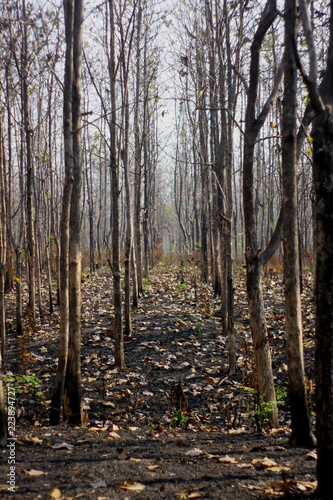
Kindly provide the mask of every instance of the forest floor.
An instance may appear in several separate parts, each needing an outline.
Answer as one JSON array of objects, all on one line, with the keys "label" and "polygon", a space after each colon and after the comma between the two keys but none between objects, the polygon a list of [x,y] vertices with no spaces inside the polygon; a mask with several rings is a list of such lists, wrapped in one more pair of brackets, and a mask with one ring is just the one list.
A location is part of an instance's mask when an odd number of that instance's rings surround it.
[{"label": "forest floor", "polygon": [[[85,275],[82,287],[82,375],[85,422],[83,428],[71,428],[65,425],[48,427],[48,413],[58,353],[59,311],[46,317],[34,331],[26,329],[21,337],[16,336],[10,317],[14,310],[14,296],[7,297],[8,315],[8,371],[5,386],[15,387],[15,411],[16,421],[15,440],[9,442],[12,446],[1,451],[0,497],[5,500],[12,498],[31,500],[55,498],[96,500],[117,499],[191,499],[200,498],[232,500],[262,498],[308,498],[315,490],[316,468],[316,452],[290,446],[290,415],[288,410],[282,273],[271,272],[264,279],[266,309],[272,349],[275,379],[279,400],[279,429],[265,431],[265,407],[257,400],[254,388],[254,372],[245,287],[245,271],[241,268],[235,272],[235,328],[237,355],[237,373],[233,376],[228,375],[228,343],[221,333],[219,299],[214,299],[210,288],[202,283],[197,270],[189,265],[167,267],[161,263],[144,282],[145,292],[133,314],[133,337],[125,337],[126,371],[118,372],[114,369],[114,343],[112,325],[112,279],[107,268],[100,269],[92,276]],[[314,325],[311,275],[304,275],[303,322],[306,371],[308,379],[310,408],[314,373]],[[8,491],[11,457],[15,459],[15,492]]]}]

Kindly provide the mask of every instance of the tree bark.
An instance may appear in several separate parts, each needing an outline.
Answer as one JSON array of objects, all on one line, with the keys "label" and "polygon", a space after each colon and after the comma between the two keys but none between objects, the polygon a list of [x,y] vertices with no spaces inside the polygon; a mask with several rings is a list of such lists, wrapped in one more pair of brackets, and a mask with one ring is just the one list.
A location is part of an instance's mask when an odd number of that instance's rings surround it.
[{"label": "tree bark", "polygon": [[75,0],[74,7],[73,40],[73,84],[72,99],[73,153],[73,185],[71,197],[70,217],[69,226],[70,232],[69,255],[69,325],[68,356],[64,392],[64,410],[67,422],[71,425],[83,425],[83,410],[81,376],[81,248],[80,244],[81,228],[81,208],[82,169],[81,116],[81,82],[82,64],[83,0]]},{"label": "tree bark", "polygon": [[50,425],[56,425],[60,424],[62,403],[66,371],[67,367],[68,353],[69,323],[69,277],[68,273],[69,267],[69,229],[70,207],[73,183],[73,151],[72,128],[72,102],[73,80],[73,37],[74,5],[73,0],[66,0],[65,5],[65,25],[66,49],[63,112],[64,144],[65,170],[65,180],[63,193],[61,218],[60,227],[60,327],[59,350],[58,362],[56,376],[52,394],[50,414]]},{"label": "tree bark", "polygon": [[[277,93],[281,83],[282,75],[282,66],[280,69],[274,85],[274,90],[257,118],[255,113],[256,108],[260,66],[260,51],[263,39],[274,20],[277,14],[276,9],[276,1],[268,0],[265,6],[251,46],[250,78],[245,121],[243,176],[243,198],[246,247],[245,252],[247,276],[247,289],[249,308],[250,324],[252,335],[257,374],[257,385],[261,401],[273,403],[273,410],[266,415],[272,427],[278,427],[278,419],[269,341],[265,317],[261,278],[263,265],[273,249],[272,240],[269,246],[269,252],[265,250],[265,256],[261,254],[261,250],[258,245],[254,189],[254,174],[253,167],[255,143],[260,129],[264,122],[269,110],[277,98]],[[276,228],[276,236],[280,235],[282,227],[282,222]]]},{"label": "tree bark", "polygon": [[140,138],[140,126],[139,122],[140,116],[140,102],[141,80],[141,47],[140,49],[141,35],[142,9],[141,0],[139,0],[138,4],[136,42],[136,72],[135,95],[134,120],[135,162],[134,196],[134,243],[136,262],[136,272],[137,294],[133,294],[133,304],[136,308],[138,304],[138,296],[143,293],[142,282],[142,263],[141,240],[141,183],[142,178],[141,155],[142,146]]},{"label": "tree bark", "polygon": [[25,0],[22,0],[22,10],[24,22],[23,27],[22,67],[22,99],[25,139],[26,141],[26,161],[27,179],[26,183],[27,195],[27,229],[28,251],[29,287],[29,319],[31,324],[35,324],[36,319],[35,306],[35,247],[34,224],[34,208],[33,193],[34,173],[32,143],[32,131],[30,126],[29,113],[29,100],[28,77],[28,43],[27,22]]},{"label": "tree bark", "polygon": [[110,130],[111,138],[110,155],[112,182],[112,213],[113,217],[112,240],[112,269],[114,281],[114,294],[115,334],[115,364],[121,371],[126,369],[124,357],[123,334],[122,307],[121,275],[120,260],[120,224],[119,201],[120,192],[119,185],[119,162],[118,147],[117,130],[116,126],[117,122],[116,103],[116,75],[115,52],[115,34],[114,11],[114,0],[109,0],[110,18],[110,59],[109,64],[110,84],[111,106],[111,117]]},{"label": "tree bark", "polygon": [[288,373],[288,387],[292,427],[291,442],[298,446],[315,447],[315,441],[311,429],[305,384],[301,307],[299,261],[297,182],[297,154],[296,132],[297,70],[294,52],[292,45],[292,37],[296,37],[296,16],[294,0],[285,0],[285,58],[282,130],[283,204],[284,208],[283,215],[284,285]]}]

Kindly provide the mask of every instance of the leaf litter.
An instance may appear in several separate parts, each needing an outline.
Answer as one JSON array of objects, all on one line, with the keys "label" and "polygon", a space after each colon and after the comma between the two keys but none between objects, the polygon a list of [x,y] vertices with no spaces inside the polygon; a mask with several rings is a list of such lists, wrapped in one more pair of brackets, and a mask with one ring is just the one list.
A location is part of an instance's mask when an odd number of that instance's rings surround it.
[{"label": "leaf litter", "polygon": [[[29,335],[30,348],[33,354],[26,364],[29,375],[40,378],[43,397],[39,401],[28,387],[17,398],[17,450],[18,486],[25,500],[35,499],[37,494],[50,496],[52,484],[56,484],[63,498],[103,498],[94,490],[103,487],[108,499],[117,491],[117,498],[127,498],[126,492],[139,498],[217,498],[234,499],[265,495],[309,494],[315,489],[315,453],[288,447],[290,417],[287,399],[279,408],[281,428],[269,433],[255,431],[253,415],[254,396],[243,388],[251,385],[253,374],[252,346],[247,309],[244,271],[235,273],[235,326],[238,372],[233,378],[228,375],[228,345],[222,335],[219,300],[214,298],[209,287],[193,279],[193,273],[198,271],[186,264],[183,270],[184,287],[179,287],[180,266],[156,269],[152,273],[149,286],[132,316],[133,330],[130,342],[125,342],[125,354],[128,371],[120,373],[114,369],[114,345],[111,279],[103,268],[83,283],[82,346],[82,370],[85,422],[83,429],[72,429],[63,425],[57,428],[47,428],[48,411],[57,356],[59,317],[57,312]],[[282,276],[277,273],[266,287],[270,293],[266,293],[266,312],[271,340],[277,385],[283,388],[287,380],[284,340],[284,325]],[[310,398],[314,376],[313,355],[313,315],[311,277],[306,277],[305,282],[303,325],[305,333],[305,359]],[[20,374],[20,353],[16,338],[9,335],[8,343],[11,375]],[[28,484],[24,471],[40,470],[42,464],[47,473],[44,477],[31,476]],[[53,466],[57,449],[66,452],[55,459],[67,466]],[[170,395],[175,384],[181,388],[177,397]]]}]

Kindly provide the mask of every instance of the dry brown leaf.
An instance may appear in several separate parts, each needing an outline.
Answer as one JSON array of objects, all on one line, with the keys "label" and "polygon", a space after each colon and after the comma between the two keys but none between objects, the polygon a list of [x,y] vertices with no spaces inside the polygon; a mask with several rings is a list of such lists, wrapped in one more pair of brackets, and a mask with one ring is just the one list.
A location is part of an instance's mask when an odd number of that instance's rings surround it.
[{"label": "dry brown leaf", "polygon": [[62,494],[61,490],[59,488],[55,487],[53,487],[50,492],[50,497],[53,499],[57,499],[61,498]]},{"label": "dry brown leaf", "polygon": [[217,460],[221,463],[230,464],[237,464],[237,463],[236,459],[227,455],[223,456],[225,457],[221,457]]},{"label": "dry brown leaf", "polygon": [[117,433],[113,431],[111,432],[107,435],[107,437],[108,439],[121,440],[121,436]]},{"label": "dry brown leaf", "polygon": [[72,451],[74,447],[74,445],[64,442],[60,443],[56,443],[51,447],[56,450],[57,449],[68,449],[66,450]]},{"label": "dry brown leaf", "polygon": [[43,440],[36,436],[34,436],[31,434],[24,436],[24,441],[29,442],[31,442],[35,444],[42,444],[43,442]]},{"label": "dry brown leaf", "polygon": [[317,460],[318,459],[317,452],[318,451],[313,450],[308,453],[307,452],[306,458],[309,459]]},{"label": "dry brown leaf", "polygon": [[142,484],[131,480],[127,480],[129,481],[125,481],[123,484],[119,486],[115,486],[116,489],[120,489],[129,491],[140,492],[144,490],[145,489],[145,485]]},{"label": "dry brown leaf", "polygon": [[107,485],[105,481],[106,480],[101,480],[99,481],[94,483],[90,483],[90,486],[95,489],[95,488],[106,487]]},{"label": "dry brown leaf", "polygon": [[253,468],[253,465],[249,463],[243,463],[239,464],[236,464],[237,467],[241,469],[246,468]]},{"label": "dry brown leaf", "polygon": [[253,465],[260,465],[262,468],[269,469],[267,468],[271,469],[273,467],[277,467],[278,465],[275,461],[265,457],[264,459],[258,458],[260,459],[253,459],[252,462]]},{"label": "dry brown leaf", "polygon": [[305,491],[315,489],[317,488],[317,481],[297,481],[297,483],[296,485],[297,489],[304,492]]},{"label": "dry brown leaf", "polygon": [[202,454],[203,453],[202,450],[198,449],[199,448],[195,448],[193,449],[192,449],[186,452],[185,455],[190,456],[198,456]]},{"label": "dry brown leaf", "polygon": [[161,468],[160,467],[159,465],[148,465],[147,468],[149,471],[154,471]]},{"label": "dry brown leaf", "polygon": [[23,470],[24,473],[30,476],[38,477],[43,475],[47,473],[44,472],[39,470],[32,469],[30,470]]},{"label": "dry brown leaf", "polygon": [[176,494],[176,499],[179,500],[187,500],[188,496],[187,497],[187,492],[181,492]]},{"label": "dry brown leaf", "polygon": [[107,426],[101,427],[93,426],[88,429],[88,430],[92,432],[102,432],[108,430],[109,427]]},{"label": "dry brown leaf", "polygon": [[257,490],[259,489],[258,486],[248,485],[240,483],[238,483],[238,488],[241,490]]}]

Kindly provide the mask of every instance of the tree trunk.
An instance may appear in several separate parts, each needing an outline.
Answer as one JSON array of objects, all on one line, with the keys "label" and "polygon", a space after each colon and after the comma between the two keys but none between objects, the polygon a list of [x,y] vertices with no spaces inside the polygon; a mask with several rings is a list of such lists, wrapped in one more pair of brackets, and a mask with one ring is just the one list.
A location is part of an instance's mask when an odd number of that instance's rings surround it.
[{"label": "tree trunk", "polygon": [[[4,184],[4,175],[5,155],[3,135],[2,122],[2,116],[0,113],[0,358],[1,356],[0,371],[6,366],[6,332],[5,309],[5,276],[6,254],[7,239],[6,236],[6,210]],[[0,405],[0,413],[1,411],[1,403]],[[0,437],[1,435],[1,427],[0,429]],[[0,386],[0,393],[2,388]],[[0,419],[0,426],[1,424],[1,417]]]},{"label": "tree trunk", "polygon": [[25,0],[22,0],[22,9],[24,21],[23,27],[24,33],[23,37],[22,58],[22,100],[24,124],[24,128],[26,143],[26,161],[27,179],[26,183],[27,195],[27,229],[28,251],[27,256],[28,260],[29,278],[29,319],[32,324],[35,324],[36,317],[35,314],[35,247],[34,224],[34,208],[33,193],[34,173],[32,143],[32,131],[30,126],[29,113],[29,96],[27,67],[28,61],[28,40],[26,16]]},{"label": "tree trunk", "polygon": [[115,34],[114,11],[114,0],[109,0],[110,16],[110,59],[109,63],[110,85],[111,107],[111,120],[110,127],[111,139],[110,154],[112,182],[112,215],[113,219],[112,238],[112,269],[114,281],[114,288],[115,340],[115,364],[121,371],[126,369],[124,357],[123,334],[122,309],[121,274],[120,259],[120,224],[119,201],[120,194],[119,183],[119,162],[117,132],[116,123],[117,123],[116,102],[116,76],[115,53]]},{"label": "tree trunk", "polygon": [[[124,123],[125,125],[122,155],[123,161],[126,202],[126,224],[125,247],[125,256],[124,260],[125,274],[124,309],[124,333],[129,336],[132,334],[131,315],[131,304],[130,300],[131,290],[131,270],[132,248],[133,241],[132,240],[132,216],[131,195],[129,173],[129,133],[130,129],[129,116],[129,106],[128,83],[129,71],[128,62],[131,51],[132,41],[132,36],[131,36],[128,49],[128,54],[125,53],[125,40],[123,27],[121,18],[120,22],[121,26],[121,32],[122,52],[121,56],[123,64],[123,83],[124,87],[123,92],[123,101]],[[132,279],[136,280],[136,276]]]},{"label": "tree trunk", "polygon": [[311,431],[311,426],[308,409],[304,375],[303,343],[300,290],[297,198],[296,118],[297,76],[297,70],[294,52],[292,45],[292,37],[296,37],[296,17],[294,0],[285,0],[285,58],[282,133],[283,201],[283,216],[284,284],[288,368],[288,387],[292,427],[291,442],[298,446],[314,447],[315,441]]},{"label": "tree trunk", "polygon": [[83,421],[82,387],[81,382],[81,248],[80,244],[81,228],[81,209],[82,168],[81,117],[81,89],[82,55],[83,0],[75,0],[74,7],[73,40],[73,80],[72,103],[73,147],[73,185],[71,197],[70,217],[69,226],[70,231],[69,250],[69,325],[68,356],[64,392],[64,410],[67,422],[71,425],[82,425]]},{"label": "tree trunk", "polygon": [[276,1],[268,0],[266,4],[251,46],[250,78],[245,123],[243,174],[243,197],[245,228],[246,247],[245,251],[247,275],[247,287],[250,321],[257,374],[257,383],[260,400],[264,402],[273,404],[273,409],[267,416],[272,427],[278,427],[278,419],[269,341],[265,318],[261,279],[263,265],[271,255],[282,231],[282,217],[275,231],[276,238],[269,244],[269,253],[266,247],[265,256],[261,254],[261,250],[258,246],[254,189],[254,173],[253,169],[254,153],[254,148],[259,131],[263,124],[271,107],[276,100],[282,77],[282,67],[279,71],[273,87],[274,89],[258,117],[255,116],[258,89],[260,52],[263,39],[276,17]]},{"label": "tree trunk", "polygon": [[[318,458],[317,467],[318,491],[322,500],[330,500],[332,493],[333,447],[333,222],[332,218],[333,210],[333,114],[326,109],[325,113],[315,119],[313,134],[315,202],[315,228],[316,252],[315,256],[316,268],[316,284],[315,288],[316,308],[316,354],[315,358],[316,374],[316,429]],[[333,70],[332,49],[330,53],[331,61],[329,68],[331,75]],[[333,87],[331,81],[330,102],[332,107]]]},{"label": "tree trunk", "polygon": [[333,82],[333,2],[331,2],[330,35],[327,66],[321,89],[321,97],[311,89],[311,81],[309,86],[311,101],[316,114],[312,133],[313,141],[313,166],[315,197],[314,211],[315,219],[315,230],[314,234],[315,248],[315,267],[316,275],[315,288],[316,310],[316,352],[315,356],[316,390],[316,431],[318,460],[317,465],[318,495],[323,500],[329,500],[332,495],[333,445],[333,216]]},{"label": "tree trunk", "polygon": [[133,293],[133,303],[136,308],[138,304],[138,296],[143,293],[142,282],[142,263],[141,240],[141,183],[142,178],[141,155],[142,147],[140,137],[140,127],[139,123],[140,115],[140,101],[141,79],[141,63],[140,59],[141,55],[140,41],[141,37],[141,31],[142,11],[141,0],[139,0],[138,5],[137,21],[136,46],[137,51],[136,56],[136,77],[135,90],[134,125],[135,156],[134,160],[135,164],[134,195],[134,243],[136,262],[136,267],[137,294]]},{"label": "tree trunk", "polygon": [[60,326],[59,353],[56,377],[53,389],[50,413],[50,425],[59,425],[61,418],[61,410],[68,356],[69,320],[69,277],[68,273],[69,267],[69,229],[70,207],[73,183],[73,151],[72,128],[72,101],[73,79],[73,40],[72,36],[73,32],[74,6],[73,0],[67,0],[65,4],[65,23],[66,49],[63,115],[64,138],[65,174],[65,179],[62,204],[62,210],[60,226]]}]

